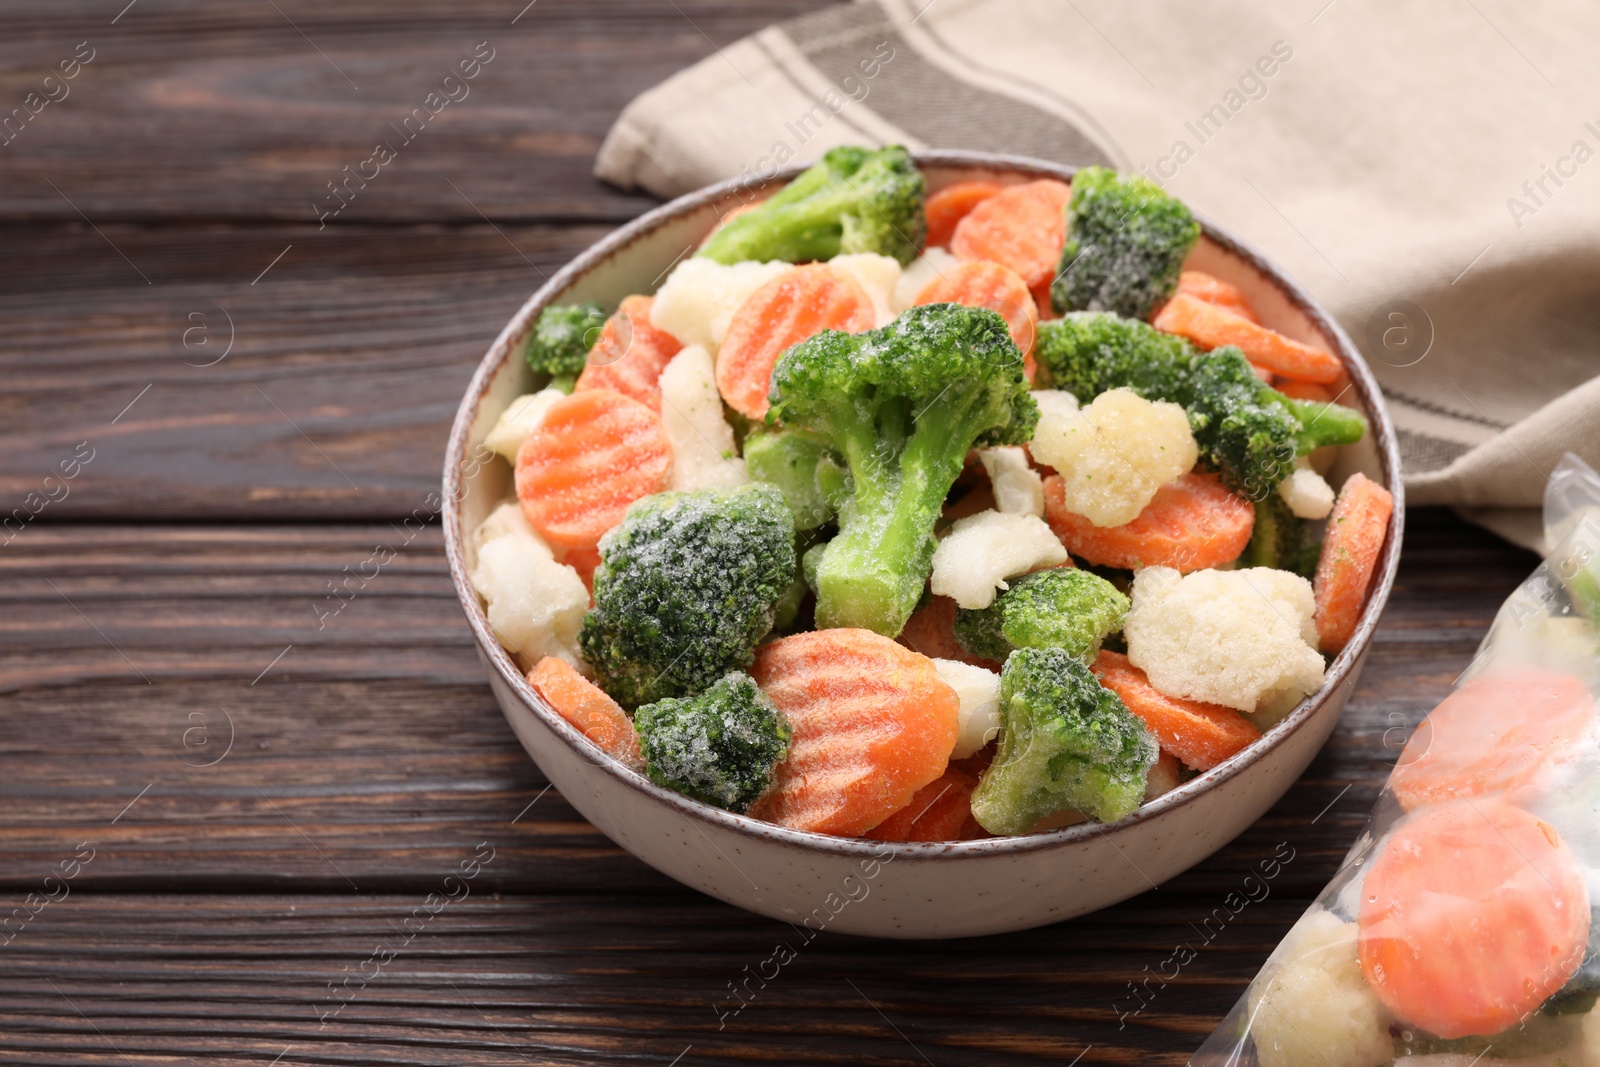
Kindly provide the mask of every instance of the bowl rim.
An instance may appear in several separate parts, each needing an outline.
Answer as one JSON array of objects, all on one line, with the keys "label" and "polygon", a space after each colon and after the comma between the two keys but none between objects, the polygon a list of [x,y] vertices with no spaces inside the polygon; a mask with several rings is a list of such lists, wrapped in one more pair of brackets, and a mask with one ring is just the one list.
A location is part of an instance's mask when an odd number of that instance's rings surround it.
[{"label": "bowl rim", "polygon": [[[1099,836],[1117,846],[1113,838],[1193,802],[1241,774],[1307,726],[1331,695],[1350,677],[1369,646],[1395,580],[1401,551],[1405,510],[1396,432],[1373,374],[1351,338],[1305,290],[1254,247],[1195,212],[1205,237],[1265,277],[1331,342],[1368,414],[1385,486],[1393,494],[1394,506],[1371,592],[1353,636],[1328,667],[1323,684],[1256,743],[1141,807],[1133,814],[1109,826],[1093,820],[1036,834],[952,842],[888,842],[795,830],[720,809],[662,787],[605,754],[544,702],[493,635],[466,567],[460,512],[466,439],[491,382],[510,353],[511,342],[539,312],[571,283],[654,230],[692,211],[744,194],[759,193],[792,180],[809,164],[795,164],[771,173],[732,179],[707,186],[649,210],[587,247],[537,289],[500,332],[477,368],[458,409],[448,440],[442,484],[442,520],[450,575],[478,647],[487,665],[533,714],[577,755],[635,792],[695,820],[744,837],[838,857],[881,857],[884,845],[892,844],[897,859],[977,859],[1070,847]],[[1024,156],[966,150],[923,150],[910,153],[919,167],[974,168],[1070,182],[1078,168]]]}]

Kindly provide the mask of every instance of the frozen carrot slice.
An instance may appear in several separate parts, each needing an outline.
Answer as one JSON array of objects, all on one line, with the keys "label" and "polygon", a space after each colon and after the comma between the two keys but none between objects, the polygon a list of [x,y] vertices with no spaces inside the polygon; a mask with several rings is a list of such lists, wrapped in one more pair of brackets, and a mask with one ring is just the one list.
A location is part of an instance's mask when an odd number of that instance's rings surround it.
[{"label": "frozen carrot slice", "polygon": [[1142,720],[1165,752],[1173,754],[1186,765],[1200,771],[1208,770],[1239,752],[1261,736],[1259,730],[1240,713],[1230,708],[1204,702],[1168,696],[1150,684],[1144,672],[1130,663],[1125,655],[1103,650],[1090,667],[1102,685],[1116,693],[1127,708]]},{"label": "frozen carrot slice", "polygon": [[996,311],[1005,319],[1012,339],[1025,355],[1031,354],[1039,315],[1033,297],[1023,279],[1009,268],[988,261],[966,261],[946,271],[922,289],[915,301],[916,305],[950,303]]},{"label": "frozen carrot slice", "polygon": [[949,248],[959,259],[993,261],[1014,270],[1030,288],[1049,282],[1057,268],[1065,239],[1065,210],[1072,192],[1067,184],[1050,178],[1008,187],[977,204],[956,226]]},{"label": "frozen carrot slice", "polygon": [[1590,902],[1581,867],[1554,829],[1527,812],[1494,798],[1454,801],[1412,813],[1390,833],[1365,874],[1358,917],[1357,950],[1363,973],[1380,1000],[1404,1023],[1447,1039],[1499,1033],[1533,1012],[1568,981],[1583,960],[1591,919]]},{"label": "frozen carrot slice", "polygon": [[593,575],[600,562],[600,553],[597,544],[592,546],[587,545],[565,550],[560,558],[560,562],[573,567],[589,591],[592,601],[593,591]]},{"label": "frozen carrot slice", "polygon": [[1051,292],[1052,284],[1054,279],[1052,275],[1029,289],[1033,295],[1039,318],[1048,318],[1054,316]]},{"label": "frozen carrot slice", "polygon": [[527,681],[550,705],[554,710],[602,750],[633,769],[643,770],[644,762],[632,722],[618,704],[602,690],[586,679],[566,661],[546,656],[527,674]]},{"label": "frozen carrot slice", "polygon": [[735,312],[716,358],[716,382],[726,403],[752,420],[766,415],[772,370],[783,352],[791,346],[827,329],[858,332],[872,328],[876,320],[870,296],[853,279],[823,263],[797,267],[756,290]]},{"label": "frozen carrot slice", "polygon": [[955,183],[931,194],[926,198],[925,209],[928,224],[926,244],[933,247],[947,247],[959,222],[980,203],[1002,191],[1003,187],[996,182],[972,180]]},{"label": "frozen carrot slice", "polygon": [[1297,400],[1326,404],[1334,402],[1335,397],[1333,391],[1322,385],[1314,383],[1286,381],[1276,383],[1275,388],[1284,395]]},{"label": "frozen carrot slice", "polygon": [[1254,526],[1254,509],[1250,502],[1226,489],[1213,475],[1190,472],[1162,486],[1138,517],[1122,526],[1100,527],[1066,509],[1063,479],[1057,474],[1044,479],[1046,521],[1071,554],[1095,564],[1123,568],[1166,566],[1186,572],[1213,567],[1237,559],[1248,543]]},{"label": "frozen carrot slice", "polygon": [[959,697],[939,676],[932,661],[866,629],[828,629],[785,637],[759,648],[751,673],[759,685],[787,717],[793,731],[788,757],[777,766],[774,787],[750,814],[794,829],[858,837],[909,804],[915,793],[944,773],[957,738]]},{"label": "frozen carrot slice", "polygon": [[1240,289],[1209,274],[1199,271],[1185,270],[1181,273],[1176,293],[1182,293],[1232,312],[1253,323],[1259,324],[1259,318]]},{"label": "frozen carrot slice", "polygon": [[956,602],[951,598],[930,594],[908,620],[897,639],[900,644],[927,657],[965,662],[999,672],[1002,664],[969,654],[955,637],[953,626],[957,610]]},{"label": "frozen carrot slice", "polygon": [[1350,476],[1341,490],[1330,515],[1313,582],[1316,608],[1315,621],[1322,652],[1335,655],[1350,640],[1358,623],[1379,554],[1383,546],[1393,508],[1393,495],[1386,489],[1359,472]]},{"label": "frozen carrot slice", "polygon": [[563,549],[589,549],[596,545],[602,535],[620,522],[628,506],[636,500],[666,489],[672,465],[673,451],[660,417],[645,405],[610,390],[589,390],[564,397],[550,406],[541,425],[522,442],[515,465],[516,492],[528,523],[551,545]]},{"label": "frozen carrot slice", "polygon": [[617,312],[607,319],[600,336],[588,354],[587,361],[574,386],[574,391],[608,389],[638,401],[659,413],[661,406],[661,396],[658,382],[663,369],[681,349],[681,344],[671,335],[652,326],[649,318],[654,298],[634,295],[624,299]]},{"label": "frozen carrot slice", "polygon": [[1289,379],[1325,384],[1338,380],[1343,372],[1342,363],[1331,354],[1293,340],[1277,332],[1251,322],[1228,310],[1179,292],[1162,308],[1153,321],[1157,329],[1187,338],[1203,349],[1209,350],[1226,345],[1238,346],[1251,361]]},{"label": "frozen carrot slice", "polygon": [[1457,798],[1509,793],[1529,784],[1590,726],[1597,710],[1583,683],[1573,676],[1540,670],[1478,676],[1451,694],[1426,717],[1405,747],[1388,781],[1402,805],[1408,810]]},{"label": "frozen carrot slice", "polygon": [[982,833],[971,813],[970,797],[978,782],[978,778],[952,765],[938,778],[915,793],[910,802],[863,836],[880,841],[924,842],[964,840]]}]

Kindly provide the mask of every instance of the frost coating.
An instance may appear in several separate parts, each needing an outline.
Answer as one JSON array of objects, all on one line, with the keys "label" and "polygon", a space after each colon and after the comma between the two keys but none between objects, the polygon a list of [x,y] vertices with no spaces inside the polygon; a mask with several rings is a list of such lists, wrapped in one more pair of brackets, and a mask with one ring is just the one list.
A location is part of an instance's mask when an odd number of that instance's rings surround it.
[{"label": "frost coating", "polygon": [[1251,1033],[1261,1067],[1294,1067],[1325,1063],[1332,1067],[1377,1067],[1392,1060],[1395,1055],[1387,1013],[1364,979],[1356,952],[1357,924],[1344,922],[1319,906],[1301,917],[1252,986],[1248,997]]},{"label": "frost coating", "polygon": [[933,594],[952,597],[961,608],[985,608],[993,603],[997,590],[1006,588],[1005,579],[1043,567],[1056,566],[1068,561],[1068,554],[1048,525],[1041,518],[989,510],[958,520],[933,553],[931,584]]},{"label": "frost coating", "polygon": [[978,666],[952,660],[933,658],[933,663],[940,678],[955,691],[960,701],[958,713],[958,735],[951,759],[962,759],[972,756],[996,736],[1000,728],[1000,675]]},{"label": "frost coating", "polygon": [[1074,568],[1054,568],[1021,575],[985,610],[958,609],[953,627],[957,640],[970,655],[1003,662],[1016,648],[1060,648],[1087,663],[1095,658],[1106,635],[1122,629],[1129,606],[1128,598],[1102,577]]},{"label": "frost coating", "polygon": [[876,327],[884,326],[895,318],[898,312],[893,306],[892,299],[902,273],[900,263],[892,257],[873,253],[856,253],[837,256],[827,262],[829,266],[844,273],[858,283],[872,301]]},{"label": "frost coating", "polygon": [[1171,567],[1151,567],[1135,574],[1131,607],[1124,628],[1130,662],[1145,671],[1152,685],[1170,696],[1206,701],[1248,712],[1291,704],[1321,686],[1324,675],[1324,661],[1316,649],[1312,585],[1299,575],[1260,567],[1232,571],[1200,570],[1184,576]]},{"label": "frost coating", "polygon": [[1192,469],[1199,455],[1186,413],[1179,404],[1146,400],[1127,388],[1117,388],[1102,393],[1075,416],[1042,417],[1031,446],[1033,457],[1061,472],[1067,509],[1100,527],[1120,526],[1136,519],[1162,485]]},{"label": "frost coating", "polygon": [[786,757],[792,733],[786,718],[749,675],[736,671],[729,673],[699,696],[667,699],[639,708],[634,718],[649,777],[659,784],[721,808],[742,813],[771,785],[776,765]]},{"label": "frost coating", "polygon": [[541,424],[550,406],[567,394],[555,388],[547,388],[536,393],[516,397],[502,414],[484,440],[485,446],[514,463],[522,441]]},{"label": "frost coating", "polygon": [[731,488],[749,482],[744,460],[738,457],[733,431],[724,419],[721,399],[715,383],[714,360],[702,345],[690,345],[679,352],[664,369],[658,382],[662,397],[662,421],[675,454],[670,489]]},{"label": "frost coating", "polygon": [[576,641],[588,604],[588,592],[574,568],[555,561],[549,548],[529,528],[518,504],[502,504],[478,528],[477,562],[469,576],[475,589],[485,600],[488,621],[498,641],[508,650],[533,662],[550,655],[577,666],[581,664]]},{"label": "frost coating", "polygon": [[749,261],[726,265],[701,257],[691,257],[681,262],[671,273],[655,296],[650,313],[651,325],[670,334],[685,346],[700,345],[714,357],[737,309],[757,289],[793,268],[789,263]]},{"label": "frost coating", "polygon": [[1043,478],[1029,465],[1027,453],[1021,446],[997,446],[977,450],[980,461],[989,477],[997,510],[1003,513],[1030,515],[1042,517],[1044,512]]},{"label": "frost coating", "polygon": [[1334,490],[1322,476],[1310,467],[1303,456],[1297,467],[1277,488],[1278,494],[1297,518],[1316,520],[1326,518],[1331,512],[1335,499]]},{"label": "frost coating", "polygon": [[961,260],[943,247],[930,247],[916,260],[903,270],[892,294],[891,308],[897,315],[915,304],[917,298],[925,287],[960,264]]}]

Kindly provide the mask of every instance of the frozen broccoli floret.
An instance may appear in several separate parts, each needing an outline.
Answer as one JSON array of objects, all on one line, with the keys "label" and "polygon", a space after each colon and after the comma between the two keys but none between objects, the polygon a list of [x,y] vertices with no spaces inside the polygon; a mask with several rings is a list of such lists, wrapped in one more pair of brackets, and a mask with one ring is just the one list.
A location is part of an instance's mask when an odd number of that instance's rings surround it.
[{"label": "frozen broccoli floret", "polygon": [[1038,411],[1029,394],[1022,359],[1002,317],[992,311],[947,304],[911,308],[886,327],[858,334],[827,330],[786,350],[773,371],[769,421],[813,431],[846,460],[852,492],[839,508],[839,533],[829,542],[817,569],[817,620],[820,627],[860,627],[896,636],[922,596],[935,548],[934,532],[947,494],[962,471],[967,452],[976,445],[1024,443],[1031,438]]},{"label": "frozen broccoli floret", "polygon": [[1122,629],[1130,600],[1103,578],[1076,568],[1059,568],[1026,574],[1014,580],[989,608],[978,610],[958,609],[953,630],[959,642],[971,655],[1003,662],[1017,648],[1059,648],[1087,662],[1093,659],[1106,635]]},{"label": "frozen broccoli floret", "polygon": [[815,594],[818,587],[818,570],[827,546],[827,542],[821,542],[813,545],[804,551],[801,558],[801,570],[803,579],[810,590]]},{"label": "frozen broccoli floret", "polygon": [[715,806],[742,814],[771,785],[775,766],[785,757],[792,734],[787,719],[746,673],[732,671],[698,696],[664,699],[637,709],[634,723],[647,764],[646,773],[656,783]]},{"label": "frozen broccoli floret", "polygon": [[1102,687],[1086,666],[1064,649],[1022,649],[1010,654],[1002,673],[1000,712],[1002,724],[996,758],[984,773],[971,801],[974,817],[987,831],[999,835],[1024,834],[1043,817],[1069,807],[1109,823],[1136,811],[1144,796],[1148,773],[1158,757],[1158,747],[1145,728],[1114,693]]},{"label": "frozen broccoli floret", "polygon": [[506,503],[484,520],[476,534],[476,561],[470,576],[473,586],[485,602],[487,620],[501,646],[532,663],[550,655],[575,665],[578,661],[577,638],[588,603],[588,592],[574,568],[555,561],[550,549],[529,526],[518,503]]},{"label": "frozen broccoli floret", "polygon": [[956,521],[933,554],[930,586],[933,594],[951,597],[962,608],[984,608],[993,603],[997,589],[1005,588],[1008,579],[1042,567],[1054,567],[1068,561],[1067,551],[1045,521],[1036,516],[986,510]]},{"label": "frozen broccoli floret", "polygon": [[1227,485],[1254,500],[1265,496],[1296,469],[1296,460],[1322,446],[1352,444],[1366,434],[1366,420],[1358,413],[1338,405],[1299,401],[1283,395],[1260,380],[1241,351],[1229,345],[1203,353],[1184,339],[1162,333],[1146,323],[1102,313],[1079,313],[1039,324],[1034,355],[1055,388],[1068,390],[1083,404],[1109,389],[1128,388],[1146,398],[1177,403],[1186,408],[1192,432],[1206,462],[1218,470]]},{"label": "frozen broccoli floret", "polygon": [[748,485],[740,488],[657,494],[632,504],[621,524],[601,539],[601,562],[594,575],[594,607],[585,618],[580,637],[584,658],[594,669],[602,687],[625,708],[700,691],[731,670],[751,664],[755,644],[774,626],[775,610],[795,575],[793,518],[779,491],[769,486]]},{"label": "frozen broccoli floret", "polygon": [[1254,503],[1255,517],[1251,538],[1242,557],[1242,563],[1248,567],[1281,569],[1310,579],[1315,570],[1320,552],[1320,543],[1312,537],[1309,523],[1295,515],[1279,494],[1273,493]]},{"label": "frozen broccoli floret", "polygon": [[919,254],[926,235],[924,179],[903,146],[889,146],[875,150],[848,145],[831,150],[817,163],[760,205],[731,219],[708,239],[697,255],[728,264],[747,260],[801,262],[830,259],[842,253],[878,253],[908,264]]},{"label": "frozen broccoli floret", "polygon": [[757,430],[745,438],[744,457],[751,480],[774,485],[781,491],[794,514],[797,530],[808,531],[832,521],[839,503],[849,495],[848,473],[836,452],[820,436],[797,430]]},{"label": "frozen broccoli floret", "polygon": [[1253,983],[1248,994],[1250,1032],[1261,1067],[1297,1067],[1325,1063],[1330,1067],[1377,1067],[1394,1059],[1395,1049],[1389,1032],[1390,1016],[1365,980],[1357,953],[1357,924],[1345,922],[1319,906],[1303,915]]},{"label": "frozen broccoli floret", "polygon": [[526,359],[533,372],[550,375],[550,386],[569,394],[577,377],[584,369],[589,351],[598,338],[608,315],[600,304],[592,302],[571,305],[552,305],[543,310],[529,338]]},{"label": "frozen broccoli floret", "polygon": [[1175,291],[1184,259],[1196,244],[1202,228],[1184,204],[1141,175],[1122,175],[1102,167],[1086,167],[1075,173],[1067,213],[1067,235],[1051,295],[1055,308],[1065,311],[1108,311],[1143,320]]}]

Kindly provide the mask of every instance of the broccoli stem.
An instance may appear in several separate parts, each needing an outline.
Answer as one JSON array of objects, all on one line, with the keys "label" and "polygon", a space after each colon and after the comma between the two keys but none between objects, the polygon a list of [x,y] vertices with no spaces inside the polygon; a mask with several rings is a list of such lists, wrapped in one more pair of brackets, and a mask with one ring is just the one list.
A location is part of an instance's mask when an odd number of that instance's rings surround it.
[{"label": "broccoli stem", "polygon": [[1296,436],[1297,454],[1304,456],[1320,447],[1352,444],[1360,440],[1366,432],[1367,423],[1364,417],[1353,410],[1331,402],[1326,404],[1314,401],[1300,401],[1285,396],[1275,390],[1269,390],[1277,400],[1287,406],[1302,428]]}]

